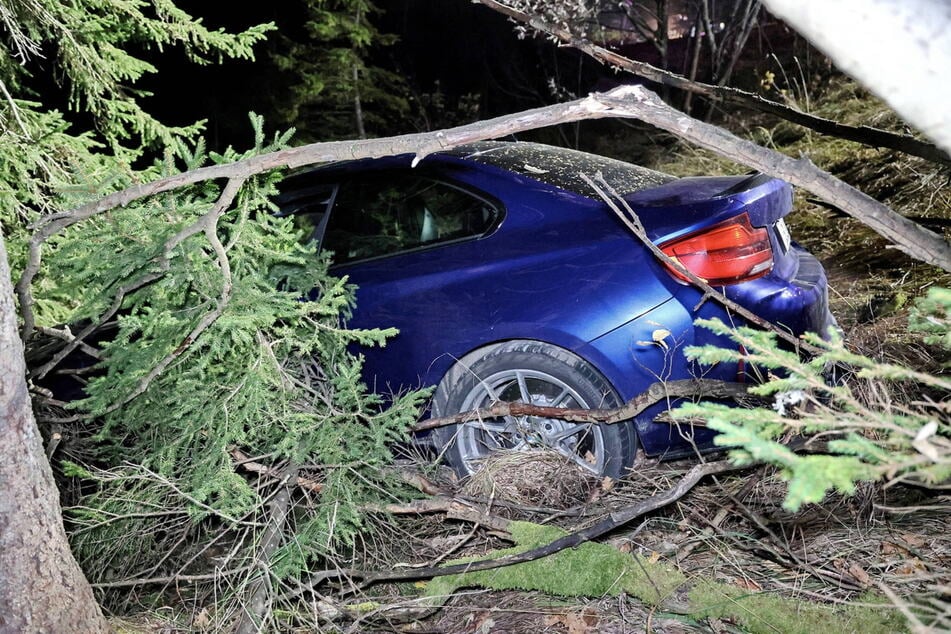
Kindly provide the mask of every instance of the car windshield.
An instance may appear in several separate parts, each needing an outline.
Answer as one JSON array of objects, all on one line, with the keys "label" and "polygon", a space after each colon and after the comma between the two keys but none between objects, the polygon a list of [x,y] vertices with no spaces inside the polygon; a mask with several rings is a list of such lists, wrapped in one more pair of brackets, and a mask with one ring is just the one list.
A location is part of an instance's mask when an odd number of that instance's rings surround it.
[{"label": "car windshield", "polygon": [[663,184],[675,179],[669,175],[621,161],[574,150],[527,142],[484,141],[466,145],[450,150],[445,153],[511,171],[560,188],[593,198],[601,198],[582,178],[582,173],[593,178],[599,171],[607,183],[622,196]]}]

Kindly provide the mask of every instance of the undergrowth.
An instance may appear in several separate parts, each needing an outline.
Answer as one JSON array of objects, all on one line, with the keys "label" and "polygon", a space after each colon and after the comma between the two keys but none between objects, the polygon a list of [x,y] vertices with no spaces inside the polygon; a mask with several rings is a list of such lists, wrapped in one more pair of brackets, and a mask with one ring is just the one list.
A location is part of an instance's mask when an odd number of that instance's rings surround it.
[{"label": "undergrowth", "polygon": [[[105,608],[120,612],[129,607],[128,586],[141,590],[135,600],[155,609],[177,599],[164,593],[162,579],[198,574],[185,592],[201,605],[214,590],[207,617],[217,630],[231,627],[261,586],[271,602],[274,584],[293,584],[314,570],[349,560],[376,525],[367,509],[406,496],[404,486],[388,475],[393,447],[405,440],[407,428],[416,421],[425,392],[411,392],[384,402],[361,382],[362,359],[350,351],[351,344],[384,345],[394,330],[349,330],[345,323],[353,307],[353,288],[327,272],[328,261],[305,243],[290,219],[275,217],[270,201],[281,175],[271,172],[248,179],[220,218],[213,209],[222,193],[222,184],[207,182],[147,198],[71,226],[48,241],[33,289],[38,327],[59,329],[66,322],[78,333],[88,322],[102,326],[91,339],[98,361],[78,352],[70,358],[86,376],[85,397],[62,408],[54,402],[42,408],[44,422],[68,431],[59,455],[63,475],[69,478],[66,521],[74,550]],[[201,146],[173,145],[164,161],[140,174],[125,165],[124,177],[99,182],[91,171],[88,186],[58,189],[54,208],[69,209],[139,180],[232,161],[285,147],[288,134],[265,140],[260,119],[253,118],[256,144],[245,153],[207,154]],[[18,222],[8,236],[21,268],[27,232]]]}]

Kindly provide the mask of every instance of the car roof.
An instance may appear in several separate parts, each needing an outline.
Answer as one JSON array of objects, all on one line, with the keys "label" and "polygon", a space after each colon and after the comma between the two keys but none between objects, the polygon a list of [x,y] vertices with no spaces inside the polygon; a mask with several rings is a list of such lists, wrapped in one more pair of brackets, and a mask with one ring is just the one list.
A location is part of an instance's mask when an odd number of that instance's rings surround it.
[{"label": "car roof", "polygon": [[439,154],[481,164],[489,165],[525,176],[559,188],[593,198],[600,198],[595,190],[582,178],[582,174],[593,178],[599,172],[606,182],[621,196],[664,184],[677,179],[669,175],[629,163],[576,150],[529,142],[481,141],[442,151]]},{"label": "car roof", "polygon": [[[480,141],[436,152],[425,157],[420,167],[443,165],[469,165],[477,169],[481,166],[487,166],[536,180],[548,185],[591,198],[601,198],[582,177],[582,173],[593,178],[598,172],[619,195],[623,196],[658,186],[678,179],[667,174],[622,161],[575,150],[537,143],[516,141]],[[290,192],[313,183],[311,178],[319,174],[328,176],[399,167],[408,167],[414,159],[413,153],[386,157],[337,162],[293,171],[286,179],[281,189]]]}]

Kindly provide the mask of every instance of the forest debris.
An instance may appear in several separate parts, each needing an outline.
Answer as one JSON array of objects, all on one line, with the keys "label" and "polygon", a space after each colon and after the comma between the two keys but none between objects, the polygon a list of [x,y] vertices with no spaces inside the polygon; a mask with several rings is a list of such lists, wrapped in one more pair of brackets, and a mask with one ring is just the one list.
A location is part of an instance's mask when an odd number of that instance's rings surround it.
[{"label": "forest debris", "polygon": [[579,611],[568,611],[563,613],[550,615],[546,616],[543,622],[544,626],[547,627],[558,625],[562,626],[567,630],[567,634],[587,634],[593,632],[598,632],[601,619],[595,610],[586,607]]},{"label": "forest debris", "polygon": [[861,583],[865,587],[869,587],[871,580],[869,574],[857,563],[853,562],[847,567],[847,572],[854,578]]},{"label": "forest debris", "polygon": [[463,485],[462,493],[467,496],[502,500],[519,504],[547,506],[553,508],[567,508],[586,500],[591,492],[598,484],[593,477],[576,464],[554,451],[540,449],[531,451],[506,451],[494,453],[483,462],[482,468]]}]

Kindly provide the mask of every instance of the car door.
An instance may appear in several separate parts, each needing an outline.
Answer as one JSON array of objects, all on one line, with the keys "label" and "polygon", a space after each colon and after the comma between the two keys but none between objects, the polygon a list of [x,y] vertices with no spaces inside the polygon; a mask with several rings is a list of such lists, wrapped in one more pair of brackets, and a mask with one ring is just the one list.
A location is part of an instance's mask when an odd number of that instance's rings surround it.
[{"label": "car door", "polygon": [[321,249],[333,252],[333,274],[346,277],[357,286],[357,309],[349,323],[353,327],[396,327],[400,334],[390,340],[385,350],[361,348],[366,359],[365,376],[373,389],[382,392],[428,384],[438,379],[459,354],[478,344],[485,331],[484,319],[474,307],[488,305],[491,288],[478,270],[486,261],[486,252],[477,242],[497,227],[503,216],[500,205],[478,192],[458,186],[422,170],[385,170],[354,176],[339,183],[326,224],[322,231]]}]

